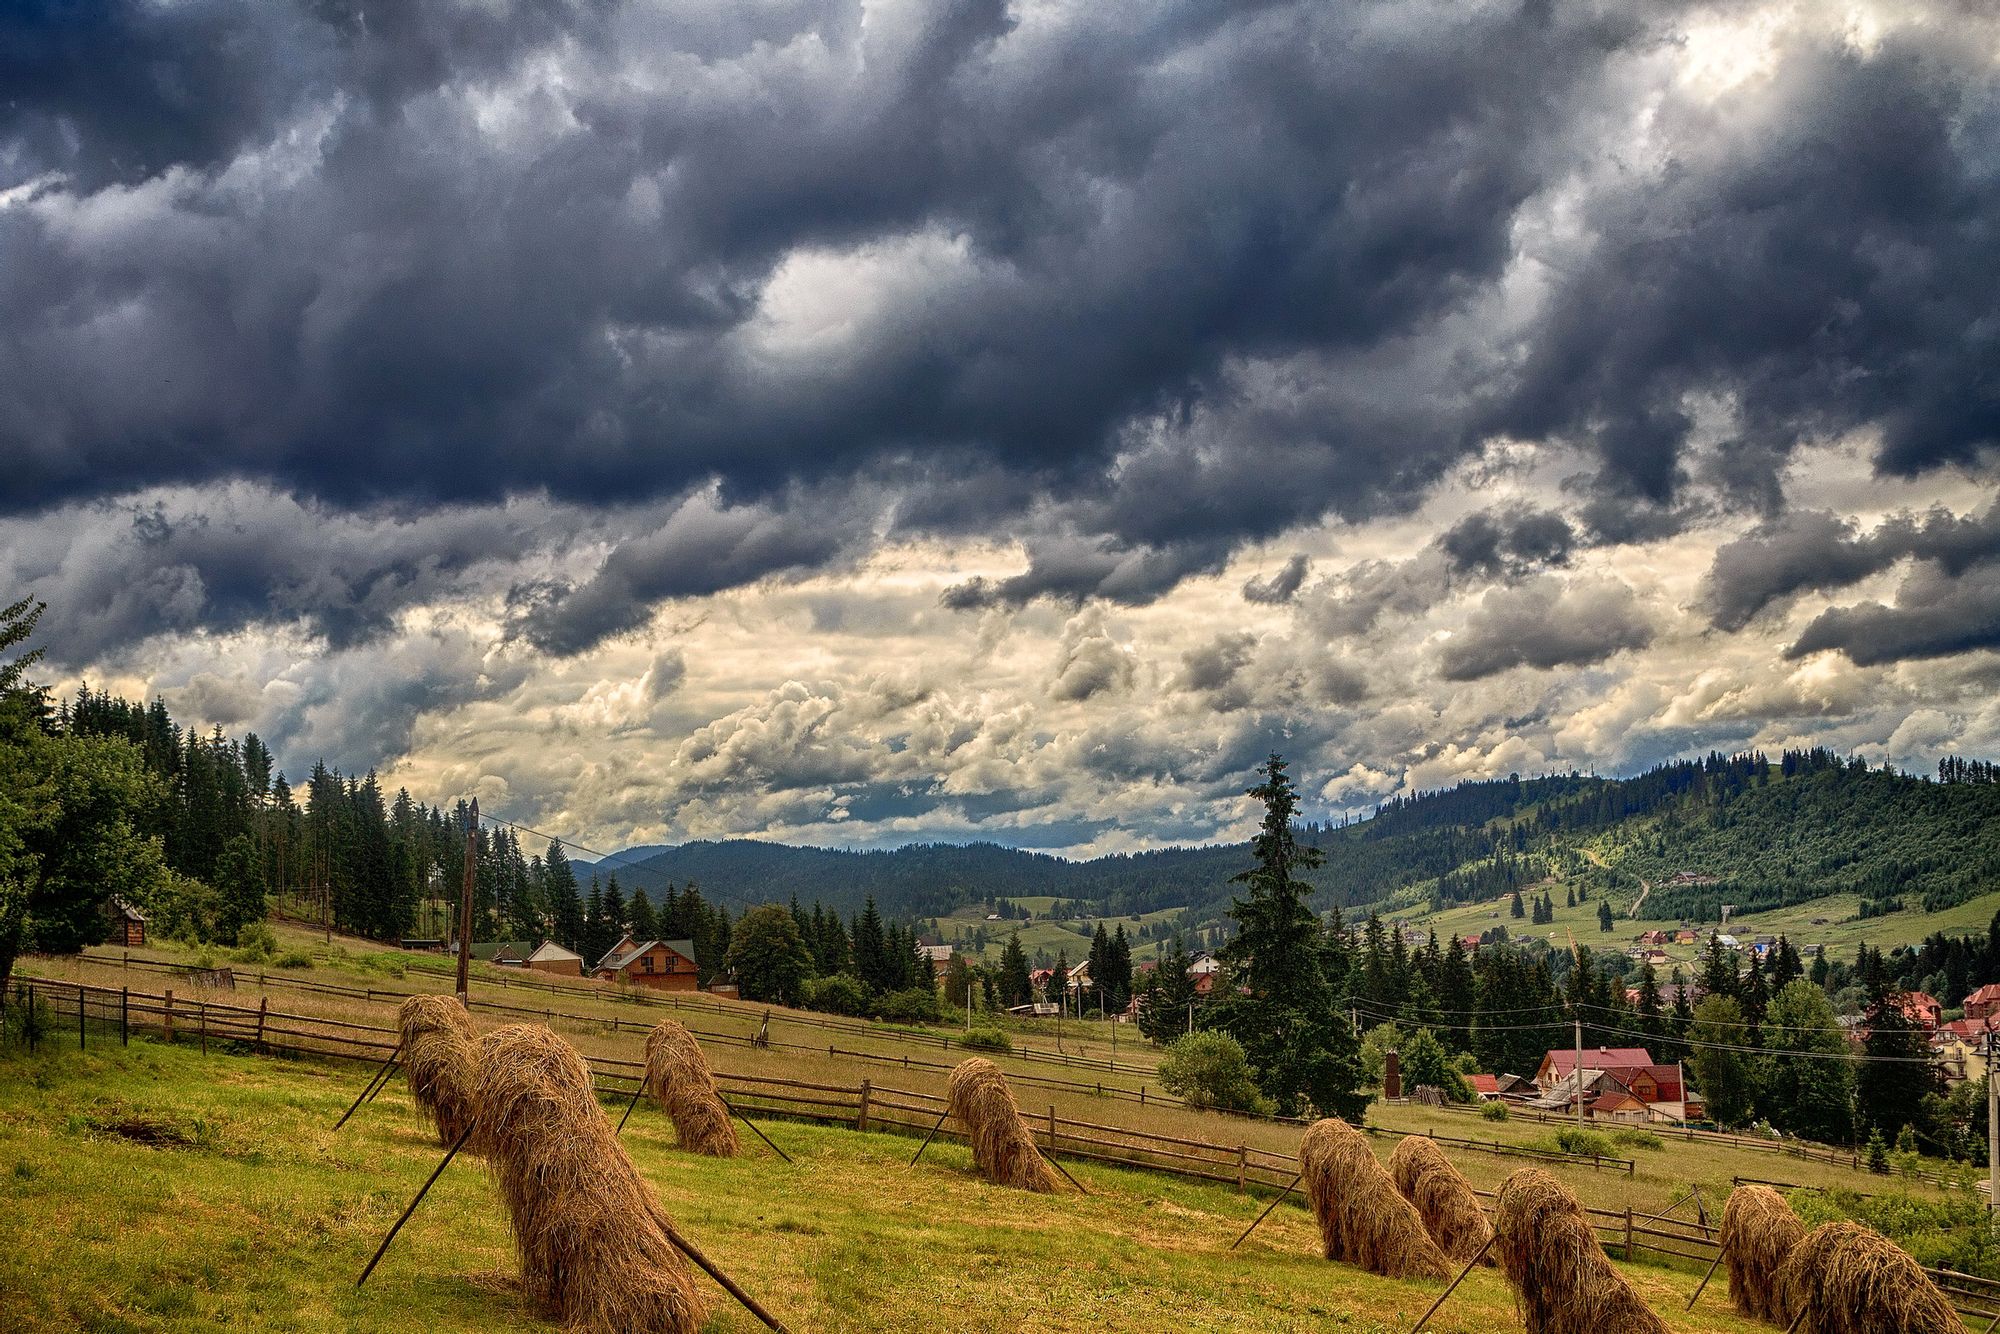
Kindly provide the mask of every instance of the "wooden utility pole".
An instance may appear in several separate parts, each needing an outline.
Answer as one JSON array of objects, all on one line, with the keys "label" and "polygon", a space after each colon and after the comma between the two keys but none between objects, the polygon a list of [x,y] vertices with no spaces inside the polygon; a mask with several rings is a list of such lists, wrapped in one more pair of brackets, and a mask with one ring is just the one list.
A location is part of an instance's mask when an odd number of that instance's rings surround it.
[{"label": "wooden utility pole", "polygon": [[476,884],[478,809],[476,797],[470,803],[466,819],[466,842],[464,874],[461,895],[456,985],[457,997],[469,1008],[469,956],[473,898]]},{"label": "wooden utility pole", "polygon": [[1580,1019],[1574,1023],[1576,1099],[1576,1123],[1578,1128],[1582,1129],[1584,1122],[1583,1073],[1583,1050],[1582,1025]]},{"label": "wooden utility pole", "polygon": [[2000,1081],[2000,1070],[1996,1070],[1996,1056],[2000,1056],[2000,1042],[1996,1042],[1996,1034],[1989,1030],[1986,1036],[1989,1171],[1989,1220],[1995,1207],[2000,1207]]}]

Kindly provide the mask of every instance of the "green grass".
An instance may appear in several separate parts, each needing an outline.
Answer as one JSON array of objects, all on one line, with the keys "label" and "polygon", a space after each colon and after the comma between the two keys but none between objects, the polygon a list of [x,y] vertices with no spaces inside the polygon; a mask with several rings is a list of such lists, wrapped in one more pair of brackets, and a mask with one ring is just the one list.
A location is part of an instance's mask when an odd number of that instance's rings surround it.
[{"label": "green grass", "polygon": [[[8,1330],[187,1331],[238,1328],[302,1331],[545,1330],[519,1303],[505,1221],[486,1176],[472,1163],[453,1164],[363,1291],[352,1280],[439,1154],[396,1084],[338,1135],[329,1129],[358,1086],[361,1071],[139,1045],[0,1058],[0,1327]],[[790,1168],[759,1152],[728,1161],[675,1153],[656,1112],[643,1110],[625,1133],[629,1152],[680,1227],[797,1331],[1016,1330],[1082,1322],[1101,1331],[1405,1331],[1431,1300],[1437,1285],[1384,1280],[1317,1259],[1316,1236],[1303,1209],[1284,1204],[1238,1252],[1226,1249],[1263,1201],[1154,1174],[1070,1163],[1092,1195],[1033,1196],[986,1186],[970,1174],[964,1149],[941,1142],[910,1168],[911,1139],[781,1123],[768,1127],[799,1163]],[[1647,1300],[1691,1334],[1750,1330],[1717,1298],[1679,1315],[1696,1276],[1638,1265],[1627,1270]],[[1511,1298],[1496,1274],[1477,1272],[1433,1324],[1445,1334],[1484,1334],[1515,1327]],[[180,1128],[187,1143],[173,1148],[135,1142],[115,1127],[136,1122]],[[749,1332],[760,1327],[706,1284],[714,1303],[713,1330]]]}]

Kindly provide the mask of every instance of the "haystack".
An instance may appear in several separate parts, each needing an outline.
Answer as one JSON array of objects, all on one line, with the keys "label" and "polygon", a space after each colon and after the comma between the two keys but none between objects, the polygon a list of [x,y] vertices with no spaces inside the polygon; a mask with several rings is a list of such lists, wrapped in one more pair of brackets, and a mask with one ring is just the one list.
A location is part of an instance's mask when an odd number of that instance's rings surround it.
[{"label": "haystack", "polygon": [[398,1013],[402,1057],[411,1095],[421,1113],[431,1122],[442,1145],[453,1145],[472,1122],[474,1087],[476,1080],[474,1046],[477,1036],[464,1006],[453,996],[415,995],[403,1001]]},{"label": "haystack", "polygon": [[967,1132],[978,1173],[995,1184],[1046,1193],[1056,1190],[1056,1178],[1036,1148],[1002,1072],[991,1060],[975,1057],[962,1062],[948,1079],[948,1110]]},{"label": "haystack", "polygon": [[1311,1125],[1300,1142],[1299,1155],[1305,1186],[1322,1234],[1325,1256],[1389,1277],[1448,1278],[1452,1270],[1446,1255],[1432,1239],[1415,1207],[1399,1193],[1395,1184],[1374,1157],[1363,1135],[1338,1118],[1327,1118]]},{"label": "haystack", "polygon": [[1668,1334],[1668,1327],[1645,1304],[1604,1253],[1578,1201],[1559,1181],[1540,1169],[1528,1168],[1513,1173],[1500,1188],[1494,1223],[1499,1264],[1515,1292],[1518,1311],[1529,1334]]},{"label": "haystack", "polygon": [[1777,1276],[1778,1299],[1787,1313],[1800,1319],[1801,1334],[1964,1334],[1965,1328],[1949,1303],[1911,1256],[1869,1227],[1851,1222],[1832,1222],[1813,1229],[1792,1247]]},{"label": "haystack", "polygon": [[[1453,1262],[1463,1265],[1481,1252],[1494,1235],[1472,1186],[1431,1140],[1422,1136],[1408,1136],[1399,1142],[1388,1160],[1388,1171],[1398,1191],[1415,1207],[1431,1237]],[[1485,1263],[1494,1263],[1488,1254]]]},{"label": "haystack", "polygon": [[645,1050],[645,1081],[674,1125],[681,1149],[710,1156],[734,1157],[740,1148],[731,1116],[718,1091],[710,1067],[696,1039],[679,1023],[668,1018],[656,1026],[647,1038]]},{"label": "haystack", "polygon": [[688,1267],[668,1236],[669,1219],[636,1171],[595,1098],[589,1069],[574,1048],[543,1026],[513,1025],[490,1032],[477,1043],[476,1136],[501,1189],[521,1259],[523,1291],[541,1313],[574,1331],[611,1334],[640,1330],[670,1334],[694,1334],[708,1315]]},{"label": "haystack", "polygon": [[1805,1235],[1804,1227],[1781,1194],[1768,1186],[1748,1184],[1734,1188],[1726,1203],[1718,1236],[1727,1272],[1730,1295],[1737,1309],[1745,1316],[1782,1325],[1788,1324],[1792,1313],[1781,1300],[1776,1281],[1780,1266]]}]

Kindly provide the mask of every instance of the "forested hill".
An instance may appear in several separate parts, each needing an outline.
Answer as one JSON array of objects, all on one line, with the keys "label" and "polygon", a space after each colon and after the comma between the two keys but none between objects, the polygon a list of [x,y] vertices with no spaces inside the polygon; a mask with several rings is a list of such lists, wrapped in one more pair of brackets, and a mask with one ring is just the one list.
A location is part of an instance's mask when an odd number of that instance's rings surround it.
[{"label": "forested hill", "polygon": [[[1478,782],[1391,801],[1367,821],[1341,826],[1306,825],[1301,837],[1325,851],[1325,864],[1311,874],[1322,907],[1389,903],[1421,908],[1488,898],[1557,874],[1611,888],[1654,883],[1647,916],[1713,916],[1722,901],[1750,909],[1852,891],[1882,906],[1943,908],[2000,885],[2000,769],[1952,759],[1930,780],[1816,751],[1678,761],[1623,780],[1568,774]],[[992,899],[1043,896],[1078,901],[1109,915],[1186,906],[1205,918],[1227,905],[1230,877],[1250,864],[1247,845],[1178,848],[1078,862],[990,845],[923,845],[863,853],[743,841],[693,843],[603,867],[631,883],[696,880],[708,894],[728,900],[815,899],[850,913],[869,895],[890,916],[929,916]],[[1699,883],[1666,885],[1683,871]]]}]

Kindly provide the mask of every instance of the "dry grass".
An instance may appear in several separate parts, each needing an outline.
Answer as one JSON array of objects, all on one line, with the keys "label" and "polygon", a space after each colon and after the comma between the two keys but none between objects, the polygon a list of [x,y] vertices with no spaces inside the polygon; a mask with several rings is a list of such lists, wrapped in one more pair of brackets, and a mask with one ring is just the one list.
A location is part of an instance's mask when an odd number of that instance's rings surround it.
[{"label": "dry grass", "polygon": [[1399,1193],[1395,1184],[1374,1157],[1365,1136],[1337,1118],[1327,1118],[1310,1126],[1300,1142],[1298,1154],[1308,1196],[1321,1232],[1325,1256],[1389,1277],[1447,1278],[1451,1267],[1445,1254],[1432,1239],[1415,1207]]},{"label": "dry grass", "polygon": [[523,1292],[538,1310],[571,1330],[610,1334],[639,1330],[694,1334],[708,1314],[687,1266],[669,1238],[669,1220],[633,1166],[594,1096],[589,1070],[576,1050],[544,1026],[512,1025],[491,1032],[478,1042],[477,1135],[505,1199],[521,1263]]},{"label": "dry grass", "polygon": [[453,1145],[472,1122],[475,1079],[474,1048],[477,1034],[465,1009],[454,996],[420,995],[403,1000],[398,1012],[402,1059],[411,1095],[421,1113],[432,1124],[442,1145]]},{"label": "dry grass", "polygon": [[1494,1223],[1500,1268],[1515,1292],[1517,1309],[1529,1334],[1669,1334],[1666,1324],[1643,1303],[1626,1278],[1609,1262],[1576,1198],[1556,1179],[1535,1167],[1514,1172],[1500,1188]]},{"label": "dry grass", "polygon": [[1792,1316],[1803,1314],[1799,1327],[1803,1334],[1964,1334],[1964,1327],[1949,1303],[1910,1255],[1870,1228],[1853,1222],[1833,1222],[1816,1227],[1792,1247],[1777,1276],[1778,1299]]},{"label": "dry grass", "polygon": [[709,1064],[696,1039],[678,1022],[670,1019],[661,1021],[648,1035],[645,1046],[645,1081],[675,1127],[679,1145],[684,1150],[716,1157],[734,1157],[740,1148],[732,1118],[717,1089]]},{"label": "dry grass", "polygon": [[959,1121],[969,1137],[976,1167],[984,1178],[995,1184],[1044,1193],[1056,1190],[1056,1178],[1033,1142],[1003,1073],[992,1061],[976,1057],[964,1061],[951,1073],[947,1088],[949,1114]]},{"label": "dry grass", "polygon": [[1782,1300],[1776,1281],[1781,1265],[1805,1235],[1804,1227],[1781,1194],[1768,1186],[1749,1184],[1734,1188],[1726,1203],[1718,1237],[1728,1276],[1728,1287],[1735,1306],[1745,1316],[1785,1326],[1792,1315]]},{"label": "dry grass", "polygon": [[1431,1140],[1421,1135],[1402,1138],[1388,1160],[1388,1170],[1397,1189],[1416,1209],[1433,1240],[1455,1263],[1464,1264],[1482,1251],[1494,1236],[1472,1185]]}]

